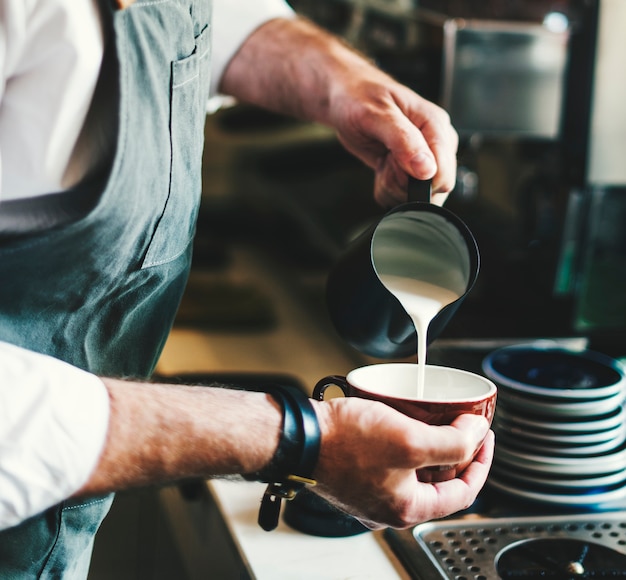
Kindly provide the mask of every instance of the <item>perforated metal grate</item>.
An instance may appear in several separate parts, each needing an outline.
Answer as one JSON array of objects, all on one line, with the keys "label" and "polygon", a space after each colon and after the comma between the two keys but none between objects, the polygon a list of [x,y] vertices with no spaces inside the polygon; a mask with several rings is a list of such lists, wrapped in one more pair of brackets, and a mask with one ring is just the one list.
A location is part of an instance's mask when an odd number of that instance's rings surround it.
[{"label": "perforated metal grate", "polygon": [[455,580],[494,580],[499,578],[496,566],[497,555],[511,545],[523,540],[545,538],[563,538],[579,540],[604,546],[626,555],[626,512],[613,512],[609,513],[571,516],[552,516],[544,518],[485,519],[451,520],[421,524],[414,529],[413,535],[418,545],[428,556],[439,577]]}]

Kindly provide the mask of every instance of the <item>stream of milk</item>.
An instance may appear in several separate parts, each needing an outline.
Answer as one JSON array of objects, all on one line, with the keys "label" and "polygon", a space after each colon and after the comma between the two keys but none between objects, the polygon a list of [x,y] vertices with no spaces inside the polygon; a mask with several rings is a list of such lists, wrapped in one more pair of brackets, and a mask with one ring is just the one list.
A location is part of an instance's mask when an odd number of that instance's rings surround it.
[{"label": "stream of milk", "polygon": [[423,397],[424,390],[428,326],[440,310],[463,295],[466,291],[471,269],[468,245],[458,228],[444,216],[428,211],[399,211],[386,216],[378,225],[372,240],[371,249],[372,263],[383,286],[398,300],[413,322],[417,333],[418,372],[417,397]]},{"label": "stream of milk", "polygon": [[417,398],[423,398],[424,391],[427,344],[427,332],[430,323],[442,308],[458,299],[460,295],[450,290],[424,281],[402,276],[383,274],[379,276],[383,284],[399,301],[413,322],[417,333],[417,357],[418,369]]}]

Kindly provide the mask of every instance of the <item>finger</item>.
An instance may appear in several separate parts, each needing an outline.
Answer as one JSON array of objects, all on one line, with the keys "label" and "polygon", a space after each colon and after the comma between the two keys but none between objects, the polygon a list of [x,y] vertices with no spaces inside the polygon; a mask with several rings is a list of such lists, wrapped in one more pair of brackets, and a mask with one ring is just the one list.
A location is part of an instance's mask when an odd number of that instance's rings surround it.
[{"label": "finger", "polygon": [[493,459],[495,447],[495,434],[493,430],[489,430],[479,451],[472,465],[475,463],[484,466],[489,470]]},{"label": "finger", "polygon": [[450,424],[459,430],[474,431],[478,433],[482,432],[483,439],[489,429],[489,425],[487,419],[483,416],[470,413],[466,413],[459,416]]},{"label": "finger", "polygon": [[[378,115],[369,115],[363,118],[358,132],[344,131],[338,133],[339,141],[350,151],[371,167],[378,168],[382,160],[389,155],[393,158],[405,174],[413,175],[416,179],[432,179],[438,170],[435,155],[419,125],[427,126],[429,122],[427,115],[440,115],[440,108],[418,98],[418,110],[416,106],[414,93],[410,92],[408,98],[404,95],[405,104],[401,95],[395,95],[396,99],[386,103]],[[437,138],[436,133],[440,124],[443,130],[444,125],[432,120],[429,129],[430,139]],[[443,136],[438,137],[444,145],[446,140]]]},{"label": "finger", "polygon": [[418,520],[421,516],[424,520],[436,519],[467,509],[472,505],[479,493],[486,483],[493,457],[494,447],[494,435],[491,430],[485,438],[485,442],[476,458],[460,477],[437,483],[418,483],[416,490],[416,506],[415,519]]},{"label": "finger", "polygon": [[484,417],[473,415],[462,415],[450,425],[442,426],[425,426],[421,429],[420,438],[415,441],[417,448],[413,458],[416,462],[413,467],[417,468],[431,466],[457,464],[468,461],[482,444],[489,428],[488,423]]},{"label": "finger", "polygon": [[442,111],[436,115],[432,115],[425,124],[420,127],[425,139],[429,146],[437,162],[437,171],[432,181],[432,187],[433,193],[447,194],[453,189],[456,183],[457,161],[456,156],[459,142],[458,135],[452,126],[446,113]]},{"label": "finger", "polygon": [[405,499],[397,502],[396,507],[403,505],[404,509],[394,512],[386,518],[383,525],[374,520],[363,518],[359,519],[367,528],[374,529],[389,526],[397,528],[407,528],[423,522],[444,517],[468,508],[472,505],[487,480],[494,450],[494,433],[489,430],[482,447],[476,458],[460,477],[443,482],[431,483],[424,483],[408,476],[398,483],[396,490],[396,497]]},{"label": "finger", "polygon": [[456,157],[458,146],[458,135],[451,123],[449,115],[437,105],[418,97],[418,102],[414,98],[406,99],[404,105],[400,100],[395,120],[398,130],[385,141],[389,149],[406,173],[418,179],[433,179],[433,193],[447,193],[453,189],[456,181]]},{"label": "finger", "polygon": [[400,168],[391,155],[388,155],[382,159],[376,170],[374,184],[374,198],[382,207],[392,207],[407,201],[408,178],[405,172]]},{"label": "finger", "polygon": [[450,124],[445,113],[437,111],[438,115],[433,115],[419,127],[403,116],[396,119],[396,131],[385,136],[389,152],[378,164],[377,169],[375,195],[380,204],[384,201],[386,205],[393,205],[407,200],[408,174],[418,179],[432,179],[433,202],[441,206],[456,183],[458,136]]},{"label": "finger", "polygon": [[449,192],[441,193],[442,192],[438,193],[433,193],[431,196],[431,201],[434,205],[443,206],[449,195]]},{"label": "finger", "polygon": [[[384,140],[394,160],[404,173],[421,180],[434,179],[440,170],[438,166],[437,151],[433,149],[428,141],[428,136],[422,130],[399,110],[395,118],[395,126],[393,131],[389,130]],[[445,156],[440,154],[441,159],[445,161]]]},{"label": "finger", "polygon": [[490,430],[486,435],[483,443],[471,464],[459,475],[459,479],[463,480],[472,488],[481,489],[488,475],[493,460],[495,445],[495,437],[494,432]]}]

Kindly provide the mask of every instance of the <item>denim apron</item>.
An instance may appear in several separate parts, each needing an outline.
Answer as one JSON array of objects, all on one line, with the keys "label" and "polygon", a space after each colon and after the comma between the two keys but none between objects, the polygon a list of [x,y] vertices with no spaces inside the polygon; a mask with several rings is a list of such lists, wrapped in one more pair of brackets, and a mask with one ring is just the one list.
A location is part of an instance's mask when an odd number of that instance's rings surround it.
[{"label": "denim apron", "polygon": [[[115,11],[110,0],[100,0],[105,23],[110,29],[109,40],[114,72],[107,85],[117,103],[117,141],[111,161],[101,175],[66,192],[51,195],[50,200],[58,199],[57,207],[77,208],[61,227],[42,228],[47,210],[43,196],[40,211],[35,200],[27,204],[33,226],[0,231],[0,340],[56,357],[102,376],[146,378],[151,374],[170,330],[187,279],[201,189],[201,167],[205,108],[209,85],[210,29],[211,0],[139,0],[127,10]],[[64,502],[0,534],[0,579],[81,579],[87,576],[94,536],[111,503],[112,495]],[[5,217],[17,208],[6,206]]]}]

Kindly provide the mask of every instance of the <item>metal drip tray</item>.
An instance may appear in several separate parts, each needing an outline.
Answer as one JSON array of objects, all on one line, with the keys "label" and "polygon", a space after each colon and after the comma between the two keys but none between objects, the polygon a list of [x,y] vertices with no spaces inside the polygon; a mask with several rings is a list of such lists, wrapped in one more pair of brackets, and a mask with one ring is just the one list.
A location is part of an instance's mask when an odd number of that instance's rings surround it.
[{"label": "metal drip tray", "polygon": [[[493,580],[518,577],[568,579],[594,577],[626,578],[626,511],[590,514],[538,517],[494,518],[471,517],[464,519],[431,522],[419,525],[411,531],[388,531],[387,538],[413,577],[424,580],[437,579],[468,580]],[[585,561],[579,566],[587,566],[584,573],[568,572],[565,566],[581,558]]]}]

